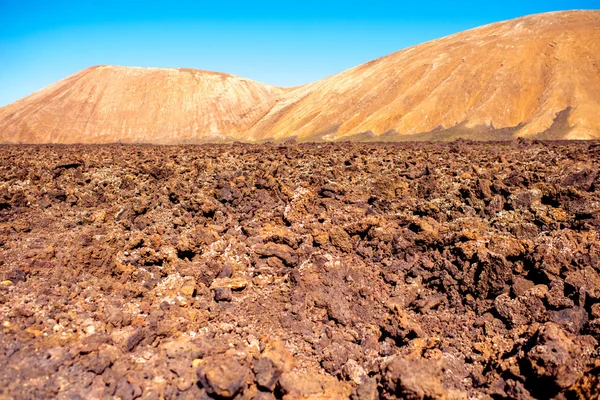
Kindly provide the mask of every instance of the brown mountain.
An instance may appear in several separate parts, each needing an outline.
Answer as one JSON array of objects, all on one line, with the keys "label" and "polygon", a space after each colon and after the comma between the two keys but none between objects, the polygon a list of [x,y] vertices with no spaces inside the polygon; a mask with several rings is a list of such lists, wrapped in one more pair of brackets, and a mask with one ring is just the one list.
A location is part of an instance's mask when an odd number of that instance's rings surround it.
[{"label": "brown mountain", "polygon": [[284,94],[279,102],[253,127],[251,139],[294,135],[300,138],[319,137],[330,139],[367,132],[362,138],[385,133],[388,139],[400,136],[424,139],[459,136],[483,138],[502,138],[515,134],[521,136],[547,136],[583,139],[600,137],[600,11],[574,11],[535,15],[481,27],[400,51]]},{"label": "brown mountain", "polygon": [[126,67],[98,66],[84,70],[5,107],[0,110],[0,141],[32,143],[103,143],[118,142],[187,143],[230,140],[242,138],[255,122],[273,106],[277,97],[285,90],[227,74],[185,69],[132,68]]},{"label": "brown mountain", "polygon": [[587,139],[600,138],[600,11],[569,11],[534,15],[484,26],[403,50],[310,84],[289,90],[269,86],[223,74],[186,70],[135,69],[117,67],[95,67],[70,77],[0,110],[0,141],[47,142],[109,142],[113,141],[182,142],[237,140],[253,141],[282,140],[292,137],[304,140],[397,140],[470,138],[481,139],[505,139],[517,136],[547,138]]}]

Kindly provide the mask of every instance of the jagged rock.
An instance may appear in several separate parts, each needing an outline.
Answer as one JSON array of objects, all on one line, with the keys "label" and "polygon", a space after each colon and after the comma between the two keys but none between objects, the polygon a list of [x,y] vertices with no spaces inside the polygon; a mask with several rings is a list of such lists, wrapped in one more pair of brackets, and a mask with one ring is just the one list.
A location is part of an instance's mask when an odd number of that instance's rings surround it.
[{"label": "jagged rock", "polygon": [[332,244],[341,250],[347,252],[351,251],[353,247],[349,234],[343,229],[339,227],[333,227],[329,232],[329,237]]},{"label": "jagged rock", "polygon": [[297,265],[298,261],[298,257],[296,253],[292,248],[287,245],[283,244],[279,244],[270,242],[264,245],[258,245],[254,247],[254,251],[259,255],[269,257],[274,256],[282,260],[287,266],[293,267]]},{"label": "jagged rock", "polygon": [[214,300],[218,302],[227,301],[231,301],[232,297],[232,292],[231,288],[227,287],[218,287],[214,289]]},{"label": "jagged rock", "polygon": [[[537,396],[552,396],[560,391],[568,388],[575,384],[582,374],[579,366],[584,363],[596,343],[592,340],[578,341],[564,331],[556,324],[549,322],[541,327],[523,349],[520,361],[522,366],[521,370],[532,379],[529,383],[533,389],[533,394]],[[542,382],[546,383],[540,386]]]},{"label": "jagged rock", "polygon": [[421,359],[408,359],[397,357],[387,366],[383,375],[383,380],[385,387],[389,392],[392,395],[411,400],[430,399],[443,399],[447,398],[447,390],[441,385],[442,377],[442,369],[439,363],[431,360]]},{"label": "jagged rock", "polygon": [[352,400],[375,400],[379,399],[379,393],[377,389],[377,382],[375,378],[365,378],[363,382],[358,385],[356,389],[353,390],[352,396]]},{"label": "jagged rock", "polygon": [[[524,141],[493,144],[470,142],[399,144],[286,144],[203,146],[4,146],[0,166],[0,284],[0,304],[0,364],[0,391],[16,398],[88,398],[152,396],[170,398],[218,398],[215,389],[238,398],[308,397],[370,399],[408,396],[462,398],[593,397],[597,342],[600,338],[600,311],[596,283],[600,258],[595,214],[585,214],[600,202],[596,181],[584,192],[586,178],[564,187],[561,179],[580,163],[594,165],[600,153],[589,143]],[[216,370],[231,360],[247,372],[242,382],[222,371],[223,381],[211,381],[209,370]],[[538,189],[543,195],[526,207],[512,207],[520,192]],[[232,200],[220,203],[214,195],[228,184]],[[406,360],[410,368],[387,367],[395,358]],[[486,209],[497,197],[503,205],[492,215]],[[195,372],[204,365],[211,367],[203,372],[204,386]],[[337,186],[318,193],[328,182],[336,182]],[[64,192],[64,201],[45,193]],[[79,167],[55,169],[75,161]],[[274,343],[282,339],[289,353]]]},{"label": "jagged rock", "polygon": [[243,366],[238,362],[230,358],[211,358],[203,361],[197,369],[197,373],[198,379],[203,388],[205,388],[208,394],[227,399],[233,398],[237,394],[246,386],[246,380],[250,372],[248,368]]},{"label": "jagged rock", "polygon": [[269,343],[259,359],[254,363],[253,370],[255,374],[255,380],[258,387],[266,390],[273,391],[280,378],[283,373],[290,372],[294,366],[294,359],[284,346],[282,342],[278,341],[274,341]]}]

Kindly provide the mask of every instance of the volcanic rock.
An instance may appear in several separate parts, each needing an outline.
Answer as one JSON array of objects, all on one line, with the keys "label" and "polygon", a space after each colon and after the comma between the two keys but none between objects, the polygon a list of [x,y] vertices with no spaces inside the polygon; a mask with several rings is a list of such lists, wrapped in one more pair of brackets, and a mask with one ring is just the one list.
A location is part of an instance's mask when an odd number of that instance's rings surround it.
[{"label": "volcanic rock", "polygon": [[232,398],[245,387],[245,380],[249,373],[248,369],[231,358],[226,358],[222,359],[210,359],[206,360],[198,367],[197,372],[199,381],[209,394],[228,399]]}]

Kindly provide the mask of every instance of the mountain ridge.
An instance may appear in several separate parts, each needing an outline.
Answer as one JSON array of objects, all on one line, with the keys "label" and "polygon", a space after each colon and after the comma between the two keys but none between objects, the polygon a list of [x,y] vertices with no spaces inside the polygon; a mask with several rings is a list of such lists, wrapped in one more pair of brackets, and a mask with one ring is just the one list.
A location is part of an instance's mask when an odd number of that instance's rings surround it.
[{"label": "mountain ridge", "polygon": [[[295,139],[303,141],[363,140],[372,141],[425,140],[449,140],[461,137],[492,140],[519,137],[567,139],[600,139],[600,11],[563,11],[533,15],[486,25],[400,50],[309,84],[292,88],[281,88],[224,73],[180,68],[171,69],[109,66],[91,67],[0,109],[0,141],[36,143],[73,143],[82,138],[84,143],[107,143],[112,141],[162,143],[186,143],[236,141],[259,142]],[[109,78],[94,75],[96,83],[77,82],[89,71],[113,71]],[[135,94],[146,89],[143,96]]]},{"label": "mountain ridge", "polygon": [[[147,142],[154,143],[222,141],[235,140],[240,133],[248,130],[255,118],[271,107],[278,95],[286,90],[226,73],[180,68],[148,68],[99,65],[87,68],[26,97],[0,109],[0,142],[8,140],[5,133],[8,128],[18,139],[11,142],[40,143],[78,143]],[[169,97],[161,97],[161,91],[169,91]],[[15,122],[15,126],[6,128],[11,119]],[[83,135],[85,140],[77,140]]]},{"label": "mountain ridge", "polygon": [[[377,136],[394,129],[404,136],[416,137],[440,128],[447,129],[466,123],[469,129],[485,126],[487,130],[514,128],[522,124],[515,132],[516,136],[533,137],[550,128],[557,114],[570,107],[575,114],[578,106],[588,108],[584,115],[592,118],[591,127],[585,125],[565,134],[566,138],[595,138],[600,134],[600,119],[593,117],[600,114],[600,56],[600,11],[569,11],[533,15],[488,25],[461,32],[387,55],[288,93],[269,113],[277,115],[278,122],[260,120],[256,132],[268,130],[276,136],[278,131],[277,124],[288,126],[298,137],[314,135],[318,131],[334,130],[334,134],[323,135],[327,140],[373,131]],[[543,67],[540,63],[548,61],[538,58],[548,50],[535,48],[545,41],[550,45],[553,39],[561,52],[568,52],[571,41],[583,48],[578,51],[594,55],[592,63],[594,70],[583,75],[572,64],[584,64],[579,57]],[[508,58],[505,51],[498,54],[473,51],[455,55],[466,42],[484,39],[490,42],[487,47],[499,45],[499,39],[489,40],[503,33],[505,40],[516,42],[501,44],[527,46],[518,57]],[[472,110],[461,108],[456,101],[461,90],[482,91],[491,88],[492,92],[482,98],[487,101],[495,95],[500,96],[503,90],[506,98],[481,109],[470,119]],[[318,102],[331,102],[337,99],[351,99],[339,107],[321,108],[333,118],[328,118],[321,113],[307,124],[298,123],[299,109],[311,109],[310,94],[315,94]],[[582,77],[589,80],[587,87],[595,90],[592,97],[579,102],[559,101],[563,95],[574,97],[565,86],[570,79]],[[495,57],[498,65],[518,63],[502,76],[487,76],[487,80],[496,79],[489,85],[476,86],[470,76],[479,69],[483,78],[496,70],[489,68],[484,57]],[[378,89],[361,93],[363,109],[369,107],[372,98],[379,101],[374,112],[366,111],[367,115],[353,120],[354,115],[363,111],[352,103],[353,97],[347,94],[359,86]],[[455,63],[467,63],[461,75],[450,78],[455,71],[444,68],[444,57]],[[524,40],[510,38],[514,27],[536,33],[537,37]],[[518,113],[504,118],[494,107],[503,102]],[[431,114],[439,113],[454,114],[453,123],[449,124],[441,118],[427,122]],[[540,71],[538,82],[527,82],[529,71]],[[415,80],[436,71],[436,61],[438,75],[425,82]],[[524,82],[510,87],[512,75],[519,75]],[[281,114],[278,109],[283,103],[288,109],[297,108],[291,112]],[[377,87],[390,82],[393,93]],[[403,75],[394,70],[398,65],[409,71]],[[535,97],[540,97],[545,103],[534,107]],[[440,84],[455,85],[444,91],[440,89]],[[555,82],[539,82],[545,78],[555,78]],[[350,86],[340,94],[340,84]],[[389,103],[380,101],[382,96],[389,96]],[[423,97],[416,104],[410,104],[415,97]],[[465,56],[476,57],[471,65]],[[527,96],[522,90],[535,92]],[[550,85],[557,86],[554,94]],[[432,104],[421,104],[429,99]],[[429,68],[425,65],[424,60],[429,62]],[[558,72],[551,69],[564,68]],[[469,51],[475,46],[466,46]],[[580,84],[577,89],[587,86]]]}]

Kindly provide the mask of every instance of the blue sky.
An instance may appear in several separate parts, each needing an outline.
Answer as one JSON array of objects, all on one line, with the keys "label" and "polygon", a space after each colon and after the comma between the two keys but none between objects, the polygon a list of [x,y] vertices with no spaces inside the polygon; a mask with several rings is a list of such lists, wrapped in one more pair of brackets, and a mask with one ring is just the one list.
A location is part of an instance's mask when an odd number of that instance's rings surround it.
[{"label": "blue sky", "polygon": [[570,9],[598,9],[598,1],[462,1],[420,1],[412,2],[371,0],[367,2],[337,1],[179,1],[120,1],[0,0],[0,106],[5,105],[84,68],[100,64],[157,67],[185,67],[226,72],[279,86],[295,86],[320,79],[380,56],[426,41],[484,24],[534,13]]}]

